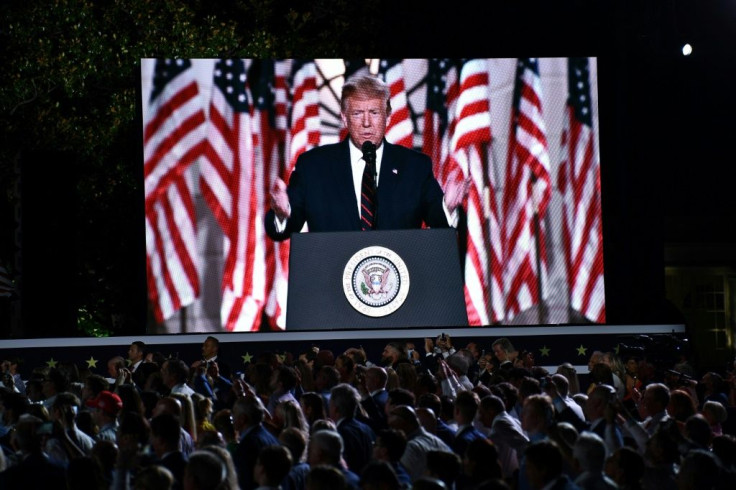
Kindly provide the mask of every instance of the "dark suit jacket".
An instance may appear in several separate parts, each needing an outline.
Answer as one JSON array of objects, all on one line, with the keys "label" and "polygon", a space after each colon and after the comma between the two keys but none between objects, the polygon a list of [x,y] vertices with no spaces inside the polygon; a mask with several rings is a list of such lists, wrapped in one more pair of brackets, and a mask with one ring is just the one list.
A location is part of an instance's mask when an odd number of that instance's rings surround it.
[{"label": "dark suit jacket", "polygon": [[372,428],[374,432],[387,428],[387,421],[385,411],[385,407],[388,397],[388,391],[384,389],[377,393],[361,401],[361,405],[367,414],[368,418],[367,424]]},{"label": "dark suit jacket", "polygon": [[[353,182],[348,139],[339,143],[317,147],[301,155],[291,176],[288,189],[291,211],[291,216],[283,233],[276,233],[273,211],[269,211],[265,218],[266,233],[274,240],[285,240],[294,232],[299,232],[306,221],[311,232],[357,231],[361,230],[360,220]],[[442,205],[443,193],[432,172],[431,159],[422,153],[384,142],[384,147],[378,189],[375,229],[389,230],[421,228],[423,222],[434,228],[449,227]]]},{"label": "dark suit jacket", "polygon": [[161,460],[159,464],[169,470],[174,477],[174,486],[171,488],[178,489],[183,488],[183,480],[187,462],[187,457],[182,451],[175,451],[165,455]]},{"label": "dark suit jacket", "polygon": [[0,473],[0,489],[22,489],[63,488],[66,477],[66,472],[63,467],[52,462],[45,454],[38,452],[28,456],[18,464],[7,469]]},{"label": "dark suit jacket", "polygon": [[338,425],[337,430],[343,440],[343,456],[348,467],[351,471],[359,475],[365,465],[372,457],[372,450],[375,439],[375,434],[369,426],[353,418],[349,419],[345,419]]},{"label": "dark suit jacket", "polygon": [[485,439],[486,436],[472,426],[468,426],[457,432],[452,447],[453,451],[463,459],[466,450],[471,441],[478,439]]},{"label": "dark suit jacket", "polygon": [[233,456],[233,460],[238,474],[239,485],[242,490],[248,490],[255,489],[257,486],[253,478],[253,472],[258,455],[261,449],[269,445],[278,445],[279,441],[267,430],[263,426],[259,424],[244,436],[237,446]]}]

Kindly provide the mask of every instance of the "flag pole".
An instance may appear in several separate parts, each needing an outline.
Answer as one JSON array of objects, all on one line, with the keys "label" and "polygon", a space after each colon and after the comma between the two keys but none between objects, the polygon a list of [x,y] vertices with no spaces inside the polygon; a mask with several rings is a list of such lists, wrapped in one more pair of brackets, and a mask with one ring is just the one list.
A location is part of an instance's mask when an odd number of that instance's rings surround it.
[{"label": "flag pole", "polygon": [[541,234],[540,229],[540,222],[538,204],[535,198],[534,188],[537,181],[537,177],[532,171],[531,175],[532,189],[531,195],[533,208],[533,215],[535,246],[535,258],[537,274],[536,274],[539,304],[538,305],[538,321],[540,325],[546,324],[546,306],[544,302],[543,295],[542,265],[540,245]]},{"label": "flag pole", "polygon": [[180,333],[184,334],[187,333],[187,307],[183,306],[180,311]]}]

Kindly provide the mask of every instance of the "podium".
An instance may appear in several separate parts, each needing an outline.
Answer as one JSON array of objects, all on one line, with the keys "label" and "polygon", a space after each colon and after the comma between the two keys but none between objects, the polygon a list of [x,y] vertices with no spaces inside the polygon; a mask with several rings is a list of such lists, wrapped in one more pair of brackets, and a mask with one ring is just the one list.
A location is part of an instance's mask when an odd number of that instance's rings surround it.
[{"label": "podium", "polygon": [[286,325],[286,331],[336,330],[427,327],[460,327],[468,324],[458,250],[456,229],[438,229],[355,232],[295,233],[291,237]]}]

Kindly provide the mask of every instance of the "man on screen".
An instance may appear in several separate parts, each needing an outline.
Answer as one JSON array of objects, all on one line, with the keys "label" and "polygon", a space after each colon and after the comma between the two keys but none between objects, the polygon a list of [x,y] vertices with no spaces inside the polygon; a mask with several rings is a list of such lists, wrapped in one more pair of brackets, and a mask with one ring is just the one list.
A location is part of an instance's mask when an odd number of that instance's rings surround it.
[{"label": "man on screen", "polygon": [[432,163],[427,155],[385,142],[387,120],[391,112],[389,87],[373,75],[356,75],[346,81],[342,89],[341,116],[350,136],[340,143],[317,147],[301,155],[291,176],[289,186],[279,179],[275,184],[271,194],[271,208],[265,219],[266,232],[274,240],[288,239],[291,233],[300,231],[306,222],[310,231],[353,231],[379,229],[419,229],[423,223],[432,228],[444,228],[457,225],[457,209],[467,192],[468,182],[457,182],[451,179],[444,195],[432,172]]}]

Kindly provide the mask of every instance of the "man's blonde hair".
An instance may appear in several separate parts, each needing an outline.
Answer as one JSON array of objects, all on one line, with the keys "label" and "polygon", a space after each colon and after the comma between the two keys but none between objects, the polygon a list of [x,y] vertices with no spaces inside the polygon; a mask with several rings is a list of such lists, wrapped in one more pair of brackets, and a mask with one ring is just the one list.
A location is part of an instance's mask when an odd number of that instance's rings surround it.
[{"label": "man's blonde hair", "polygon": [[346,109],[348,99],[352,97],[367,98],[379,98],[386,101],[386,112],[388,116],[391,112],[390,97],[390,89],[381,79],[369,74],[356,74],[345,81],[342,88],[341,103],[341,110],[343,113]]}]

